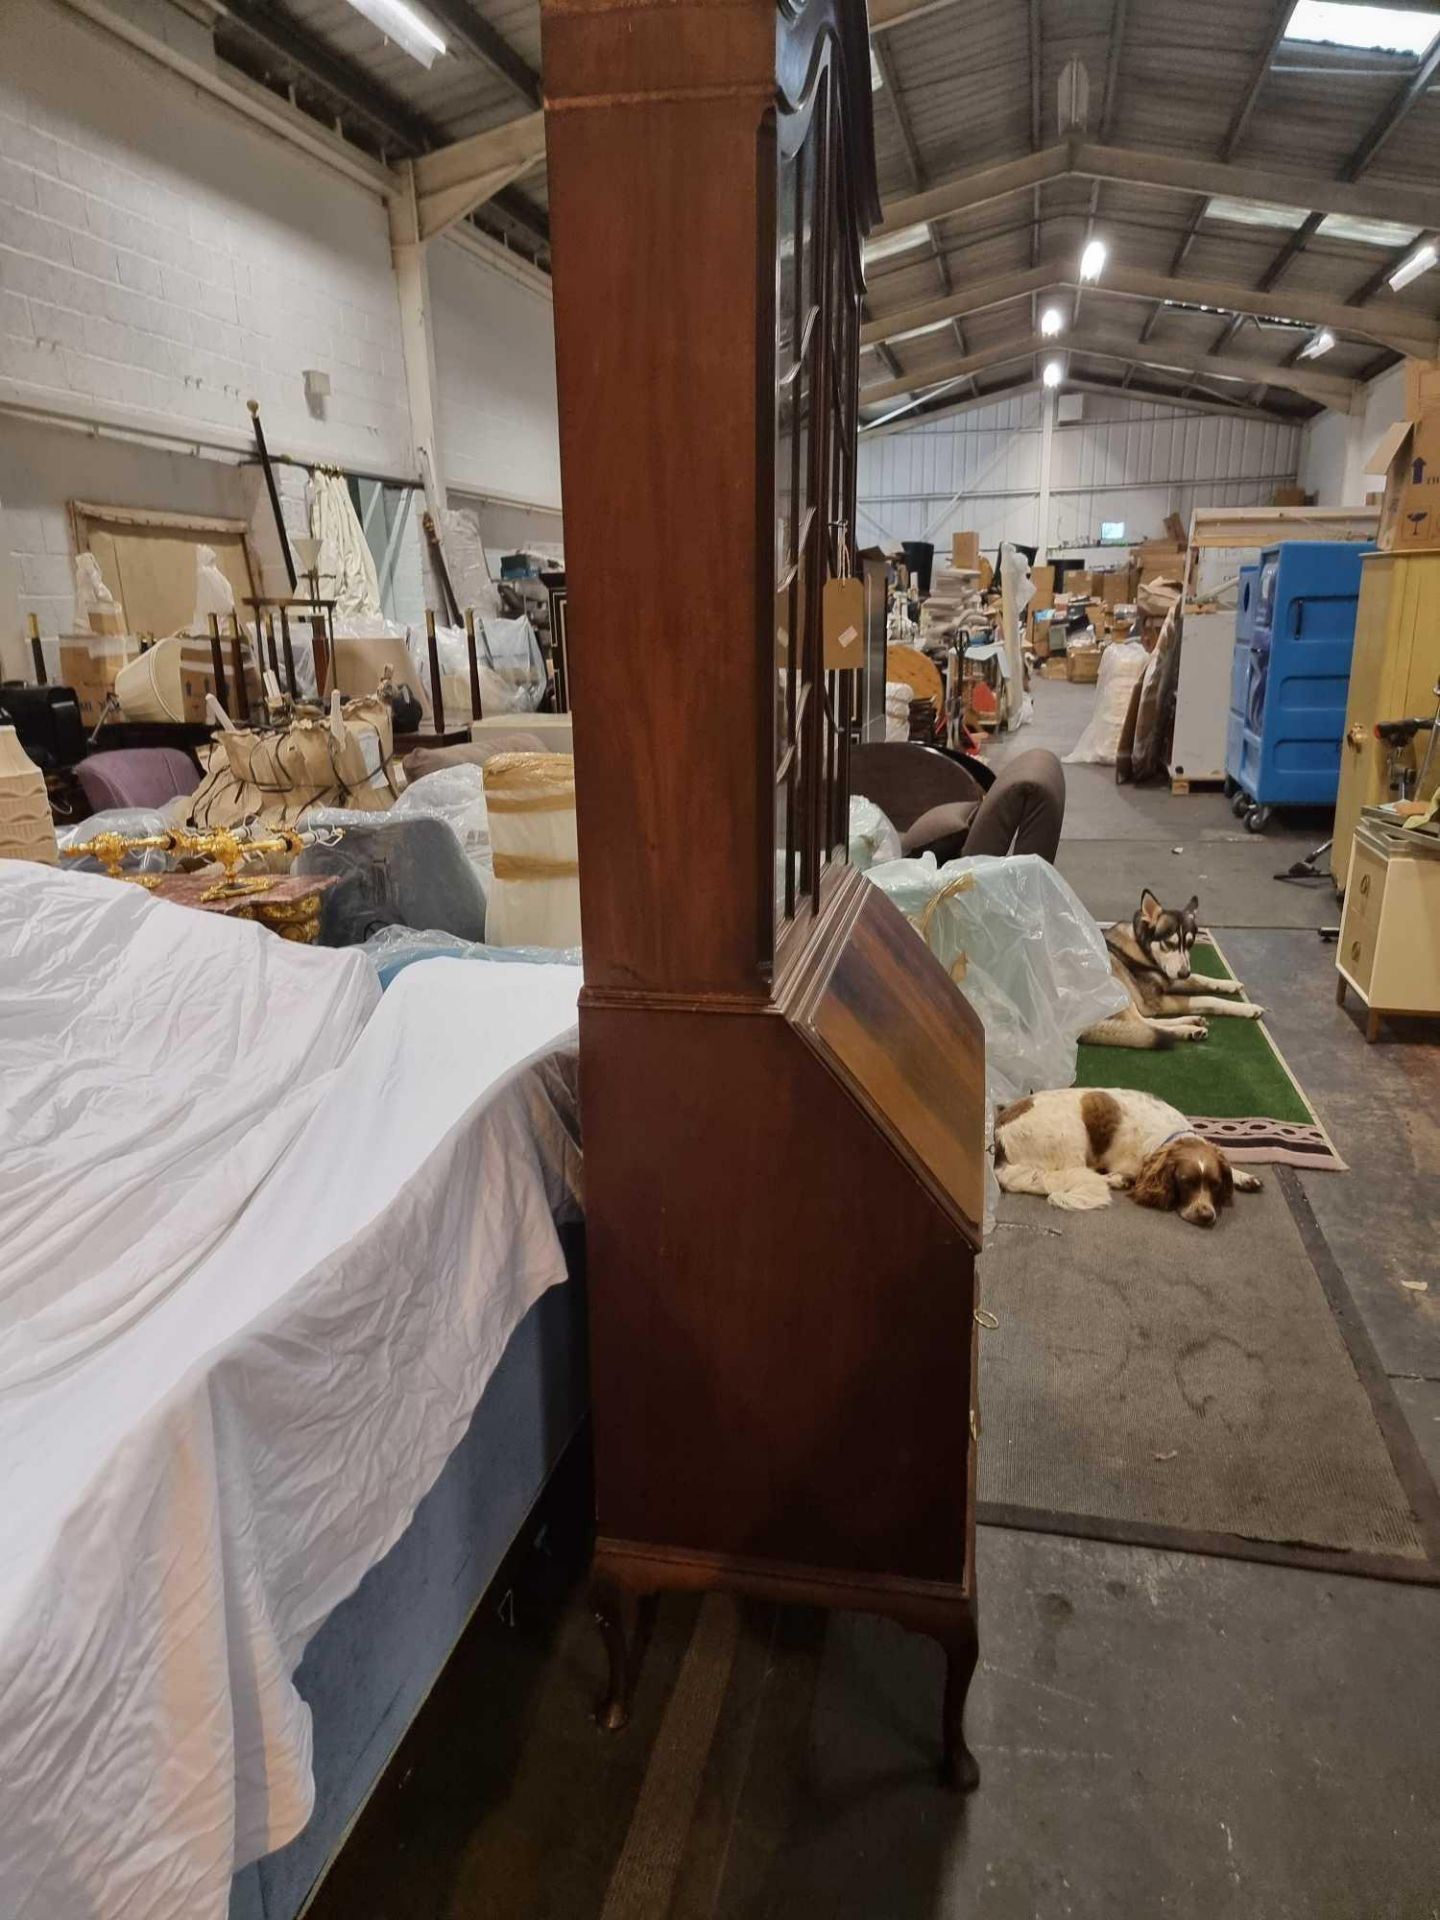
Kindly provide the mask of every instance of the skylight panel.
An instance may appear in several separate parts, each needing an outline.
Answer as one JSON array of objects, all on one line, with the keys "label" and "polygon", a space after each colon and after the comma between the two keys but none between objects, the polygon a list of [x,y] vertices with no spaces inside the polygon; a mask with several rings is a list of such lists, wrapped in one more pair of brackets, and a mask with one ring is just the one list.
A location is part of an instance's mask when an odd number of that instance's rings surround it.
[{"label": "skylight panel", "polygon": [[1406,248],[1419,237],[1420,230],[1409,225],[1365,217],[1333,213],[1325,216],[1318,228],[1319,235],[1389,249]]},{"label": "skylight panel", "polygon": [[1206,203],[1205,218],[1232,223],[1294,231],[1302,225],[1307,217],[1306,210],[1286,206],[1215,195]]},{"label": "skylight panel", "polygon": [[1297,0],[1283,36],[1286,40],[1337,46],[1353,49],[1419,56],[1426,52],[1440,31],[1440,18],[1435,12],[1356,3],[1352,0]]}]

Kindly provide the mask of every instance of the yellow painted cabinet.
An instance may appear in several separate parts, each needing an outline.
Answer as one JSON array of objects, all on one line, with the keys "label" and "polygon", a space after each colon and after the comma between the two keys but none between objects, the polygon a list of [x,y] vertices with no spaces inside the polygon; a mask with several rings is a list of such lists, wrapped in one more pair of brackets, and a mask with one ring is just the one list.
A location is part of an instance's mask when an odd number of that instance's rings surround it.
[{"label": "yellow painted cabinet", "polygon": [[[1338,885],[1345,885],[1354,833],[1363,807],[1383,804],[1388,798],[1388,749],[1374,737],[1375,723],[1434,713],[1436,680],[1440,678],[1440,551],[1403,555],[1376,553],[1364,557],[1330,867]],[[1423,757],[1427,735],[1420,734],[1418,759]]]}]

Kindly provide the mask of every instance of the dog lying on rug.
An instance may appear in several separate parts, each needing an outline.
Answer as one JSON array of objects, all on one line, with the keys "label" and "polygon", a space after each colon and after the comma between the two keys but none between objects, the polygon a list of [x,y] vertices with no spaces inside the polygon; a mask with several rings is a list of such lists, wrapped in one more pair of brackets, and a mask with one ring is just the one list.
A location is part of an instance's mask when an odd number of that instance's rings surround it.
[{"label": "dog lying on rug", "polygon": [[1104,932],[1112,972],[1130,994],[1131,1007],[1080,1033],[1080,1041],[1096,1045],[1152,1051],[1207,1038],[1206,1015],[1260,1019],[1264,1010],[1245,1000],[1242,982],[1192,974],[1190,957],[1198,932],[1198,897],[1194,895],[1183,909],[1165,910],[1153,892],[1146,888],[1131,924],[1118,923]]},{"label": "dog lying on rug", "polygon": [[1039,1092],[1002,1108],[996,1116],[995,1157],[997,1179],[1002,1191],[1042,1195],[1057,1209],[1089,1211],[1109,1205],[1112,1190],[1127,1190],[1138,1205],[1177,1212],[1190,1224],[1213,1227],[1221,1208],[1232,1203],[1233,1191],[1260,1191],[1262,1180],[1246,1170],[1233,1168],[1223,1153],[1197,1135],[1181,1112],[1144,1092],[1070,1089]]}]

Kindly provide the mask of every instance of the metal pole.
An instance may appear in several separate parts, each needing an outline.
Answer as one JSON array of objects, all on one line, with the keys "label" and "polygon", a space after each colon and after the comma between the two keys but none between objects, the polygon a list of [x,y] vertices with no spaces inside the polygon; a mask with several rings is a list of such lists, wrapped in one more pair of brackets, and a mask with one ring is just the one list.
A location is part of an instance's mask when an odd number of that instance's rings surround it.
[{"label": "metal pole", "polygon": [[258,401],[251,399],[246,404],[251,415],[257,450],[263,470],[289,584],[292,594],[297,588],[297,575],[283,518],[279,496],[260,418]]},{"label": "metal pole", "polygon": [[475,628],[475,616],[472,608],[466,608],[464,620],[466,634],[472,711],[472,721],[478,721],[483,717],[482,700],[478,669]]},{"label": "metal pole", "polygon": [[440,672],[435,617],[433,611],[427,607],[425,615],[429,668],[430,672],[433,726],[437,736],[444,734],[444,706]]},{"label": "metal pole", "polygon": [[221,638],[219,615],[212,612],[209,616],[212,670],[214,674],[216,698],[220,705],[228,710],[228,695]]}]

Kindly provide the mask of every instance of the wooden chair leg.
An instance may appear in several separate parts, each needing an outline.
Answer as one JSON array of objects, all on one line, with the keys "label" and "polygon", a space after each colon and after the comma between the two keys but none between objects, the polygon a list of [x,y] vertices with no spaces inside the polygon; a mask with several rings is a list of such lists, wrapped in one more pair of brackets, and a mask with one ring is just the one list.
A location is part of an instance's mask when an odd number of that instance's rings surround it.
[{"label": "wooden chair leg", "polygon": [[635,1683],[654,1620],[657,1602],[655,1594],[639,1596],[601,1579],[592,1586],[592,1606],[605,1646],[609,1668],[606,1692],[596,1711],[598,1724],[607,1731],[618,1731],[627,1725]]},{"label": "wooden chair leg", "polygon": [[1347,983],[1345,977],[1337,971],[1335,999],[1336,1005],[1343,1008],[1346,1002]]},{"label": "wooden chair leg", "polygon": [[978,1661],[978,1632],[973,1609],[945,1640],[946,1676],[942,1716],[942,1752],[941,1777],[944,1784],[954,1791],[971,1792],[979,1785],[980,1766],[964,1741],[963,1719],[968,1692]]},{"label": "wooden chair leg", "polygon": [[1378,1010],[1371,1008],[1367,1014],[1365,1033],[1367,1043],[1373,1044],[1379,1037],[1382,1016]]}]

